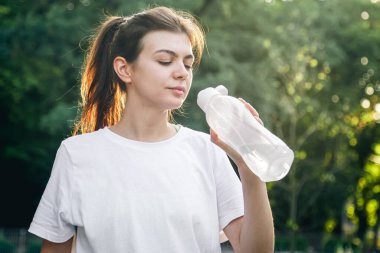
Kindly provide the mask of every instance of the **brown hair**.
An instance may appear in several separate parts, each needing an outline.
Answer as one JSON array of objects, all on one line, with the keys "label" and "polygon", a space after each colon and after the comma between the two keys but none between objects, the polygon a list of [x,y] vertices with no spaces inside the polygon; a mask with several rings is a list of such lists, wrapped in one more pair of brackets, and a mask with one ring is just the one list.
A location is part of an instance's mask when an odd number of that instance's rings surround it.
[{"label": "brown hair", "polygon": [[73,134],[92,132],[104,127],[115,124],[120,120],[124,107],[124,99],[126,92],[126,86],[120,79],[115,72],[113,68],[113,61],[115,57],[120,56],[124,57],[128,63],[134,63],[142,49],[142,39],[148,32],[160,30],[184,33],[189,37],[195,57],[194,66],[198,65],[201,59],[204,47],[204,33],[200,25],[192,15],[186,12],[178,11],[165,7],[156,7],[133,15],[128,17],[122,17],[112,16],[107,18],[92,38],[89,49],[85,59],[81,83],[81,95],[82,99],[81,108],[82,109],[81,116],[74,128]]}]

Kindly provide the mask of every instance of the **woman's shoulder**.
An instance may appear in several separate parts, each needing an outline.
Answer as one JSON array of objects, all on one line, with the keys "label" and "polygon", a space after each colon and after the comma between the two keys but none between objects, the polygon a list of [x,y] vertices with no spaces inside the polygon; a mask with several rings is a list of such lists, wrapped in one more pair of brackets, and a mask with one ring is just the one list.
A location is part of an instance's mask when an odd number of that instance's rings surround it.
[{"label": "woman's shoulder", "polygon": [[185,133],[184,132],[186,142],[191,144],[193,147],[197,147],[201,150],[204,150],[204,148],[208,150],[213,150],[218,149],[218,146],[214,144],[211,140],[211,138],[210,134],[205,132],[185,127],[184,129],[183,129]]},{"label": "woman's shoulder", "polygon": [[196,130],[189,128],[184,128],[185,136],[186,136],[185,141],[189,146],[193,150],[202,155],[203,156],[207,155],[206,156],[211,159],[216,160],[223,158],[226,155],[224,151],[218,146],[211,141],[211,137],[209,133],[204,132],[197,130]]},{"label": "woman's shoulder", "polygon": [[95,146],[99,144],[100,141],[101,143],[102,137],[102,133],[105,129],[100,129],[98,130],[90,133],[86,133],[68,137],[62,141],[62,144],[66,146],[71,148],[88,147]]},{"label": "woman's shoulder", "polygon": [[201,130],[197,130],[187,127],[182,127],[184,131],[184,134],[187,138],[192,139],[198,139],[204,141],[210,141],[210,135],[208,133],[200,131]]}]

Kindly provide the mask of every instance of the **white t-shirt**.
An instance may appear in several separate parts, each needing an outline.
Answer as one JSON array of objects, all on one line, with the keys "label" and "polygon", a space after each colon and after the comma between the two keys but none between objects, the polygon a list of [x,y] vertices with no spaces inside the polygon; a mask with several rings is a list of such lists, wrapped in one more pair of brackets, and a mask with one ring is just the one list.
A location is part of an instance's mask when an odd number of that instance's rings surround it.
[{"label": "white t-shirt", "polygon": [[135,253],[155,252],[172,253],[213,253],[220,252],[219,232],[234,219],[243,215],[243,197],[241,184],[226,155],[221,149],[211,142],[208,134],[181,127],[176,135],[164,141],[149,143],[130,140],[116,134],[106,127],[95,132],[71,137],[63,141],[57,153],[51,175],[30,227],[28,231],[52,242],[65,242],[77,232],[76,253],[130,252]]}]

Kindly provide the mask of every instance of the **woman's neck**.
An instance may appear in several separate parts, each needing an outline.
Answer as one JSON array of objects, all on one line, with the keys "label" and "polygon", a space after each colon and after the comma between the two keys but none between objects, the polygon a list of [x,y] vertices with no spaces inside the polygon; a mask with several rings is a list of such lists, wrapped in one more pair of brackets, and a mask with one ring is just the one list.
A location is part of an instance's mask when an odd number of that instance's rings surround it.
[{"label": "woman's neck", "polygon": [[112,131],[119,135],[132,140],[148,142],[155,142],[167,139],[175,135],[176,131],[174,125],[168,122],[168,116],[167,111],[162,112],[152,111],[145,111],[129,110],[126,108],[122,117],[120,121],[116,124],[110,127],[111,131]]}]

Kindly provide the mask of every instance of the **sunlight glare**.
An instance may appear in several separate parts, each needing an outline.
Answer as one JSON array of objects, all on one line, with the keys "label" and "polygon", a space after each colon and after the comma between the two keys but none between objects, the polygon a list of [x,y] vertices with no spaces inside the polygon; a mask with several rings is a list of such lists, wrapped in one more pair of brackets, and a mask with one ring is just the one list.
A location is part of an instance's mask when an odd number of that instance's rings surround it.
[{"label": "sunlight glare", "polygon": [[364,109],[368,109],[370,106],[370,101],[367,99],[362,99],[361,104],[361,105]]},{"label": "sunlight glare", "polygon": [[367,11],[363,11],[361,14],[361,18],[364,20],[368,20],[369,18],[369,13]]},{"label": "sunlight glare", "polygon": [[369,62],[367,57],[362,57],[361,60],[361,64],[363,65],[367,65],[368,63]]},{"label": "sunlight glare", "polygon": [[370,86],[366,87],[365,91],[367,95],[373,95],[374,93],[374,88]]}]

